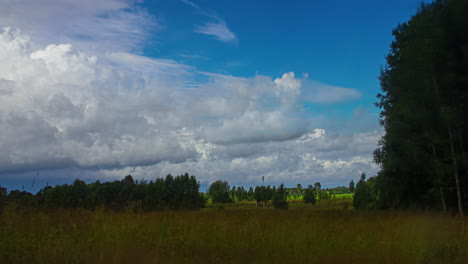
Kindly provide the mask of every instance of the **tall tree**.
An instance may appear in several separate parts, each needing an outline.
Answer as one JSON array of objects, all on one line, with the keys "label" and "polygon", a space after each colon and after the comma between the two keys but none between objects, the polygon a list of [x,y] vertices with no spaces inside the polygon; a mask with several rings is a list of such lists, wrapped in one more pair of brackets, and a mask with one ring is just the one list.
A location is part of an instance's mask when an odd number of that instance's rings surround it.
[{"label": "tall tree", "polygon": [[316,204],[316,188],[315,188],[311,185],[310,185],[304,190],[304,194],[303,199],[305,203]]},{"label": "tall tree", "polygon": [[352,193],[354,193],[355,189],[355,185],[354,180],[351,180],[349,184],[349,191]]},{"label": "tall tree", "polygon": [[437,0],[431,3],[423,3],[418,11],[408,22],[398,25],[393,32],[395,39],[392,43],[390,52],[387,56],[387,64],[381,72],[380,79],[382,93],[378,95],[379,102],[375,105],[381,108],[380,122],[386,132],[379,142],[379,148],[374,151],[374,159],[381,167],[376,183],[382,207],[397,207],[401,208],[416,207],[423,208],[439,206],[444,210],[448,207],[456,209],[462,214],[467,197],[463,195],[467,191],[468,170],[466,153],[468,146],[465,139],[468,134],[468,125],[466,118],[468,111],[468,53],[468,5],[466,0]]}]

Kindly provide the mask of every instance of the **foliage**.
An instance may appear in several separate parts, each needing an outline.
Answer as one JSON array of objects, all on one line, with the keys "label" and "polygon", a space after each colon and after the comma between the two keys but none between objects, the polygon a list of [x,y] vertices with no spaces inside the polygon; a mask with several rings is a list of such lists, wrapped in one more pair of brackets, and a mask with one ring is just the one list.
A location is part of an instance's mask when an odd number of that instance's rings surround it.
[{"label": "foliage", "polygon": [[354,180],[351,180],[349,184],[349,191],[352,193],[356,192],[355,191],[355,185]]},{"label": "foliage", "polygon": [[1,186],[0,187],[0,214],[2,213],[3,209],[6,204],[8,196],[7,193],[7,189]]},{"label": "foliage", "polygon": [[92,210],[101,206],[114,211],[121,211],[127,208],[133,208],[133,210],[141,210],[148,211],[166,209],[197,209],[204,206],[205,198],[200,196],[199,191],[199,184],[194,176],[190,176],[186,174],[174,177],[168,174],[165,179],[159,178],[148,183],[144,181],[136,183],[131,175],[126,176],[123,180],[119,181],[101,183],[100,181],[88,184],[78,179],[74,181],[71,185],[66,184],[53,187],[47,186],[39,191],[36,195],[29,193],[16,190],[10,192],[8,196],[8,202],[22,208],[29,207],[36,207],[48,209],[61,208],[83,208]]},{"label": "foliage", "polygon": [[468,5],[466,0],[437,0],[430,3],[423,3],[418,11],[408,22],[400,24],[393,30],[394,40],[391,45],[391,49],[386,58],[387,62],[380,75],[382,93],[377,96],[379,100],[376,105],[381,108],[380,122],[386,132],[379,142],[379,148],[374,151],[374,160],[382,167],[375,184],[379,194],[379,206],[385,208],[424,208],[433,207],[458,209],[462,214],[463,206],[468,204],[468,176],[467,151],[468,153],[468,124],[467,120],[468,112],[468,36]]},{"label": "foliage", "polygon": [[273,196],[273,190],[269,185],[267,186],[256,186],[254,192],[254,197],[258,206],[262,206],[262,205],[266,206],[267,203],[272,200]]},{"label": "foliage", "polygon": [[233,200],[230,196],[230,190],[229,183],[226,181],[219,180],[214,182],[210,185],[208,192],[211,198],[213,203],[231,203],[234,201]]},{"label": "foliage", "polygon": [[386,211],[374,212],[318,209],[310,206],[305,209],[283,211],[252,207],[251,209],[229,210],[227,204],[225,210],[159,211],[141,214],[100,210],[93,211],[68,209],[47,212],[19,212],[7,208],[0,218],[0,263],[188,263],[382,263],[468,263],[468,234],[459,230],[468,230],[468,223],[465,219],[440,214]]},{"label": "foliage", "polygon": [[310,185],[304,190],[304,194],[303,199],[305,203],[316,204],[316,189],[311,185]]},{"label": "foliage", "polygon": [[274,191],[272,199],[272,203],[274,208],[283,209],[288,209],[288,201],[287,203],[288,192],[284,186],[284,184],[280,184],[280,186]]},{"label": "foliage", "polygon": [[363,210],[373,209],[375,208],[376,198],[373,194],[373,188],[372,181],[370,178],[366,183],[366,174],[362,172],[360,179],[357,184],[355,190],[355,192],[353,200],[353,205],[356,209]]}]

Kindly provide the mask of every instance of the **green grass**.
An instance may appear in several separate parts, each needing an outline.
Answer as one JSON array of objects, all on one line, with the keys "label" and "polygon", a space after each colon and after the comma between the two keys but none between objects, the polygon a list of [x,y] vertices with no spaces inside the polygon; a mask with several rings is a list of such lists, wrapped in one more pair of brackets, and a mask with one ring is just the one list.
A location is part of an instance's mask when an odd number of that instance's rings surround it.
[{"label": "green grass", "polygon": [[[346,199],[351,198],[355,195],[351,193],[347,193],[349,194],[338,194],[332,195],[332,198],[330,199]],[[303,198],[303,196],[299,195],[292,195],[288,197],[291,200],[302,200]]]},{"label": "green grass", "polygon": [[359,212],[351,208],[349,199],[334,199],[329,202],[321,201],[315,207],[299,202],[291,202],[289,210],[276,210],[270,207],[258,208],[252,203],[225,205],[224,210],[217,208],[208,208],[198,211],[171,211],[148,213],[117,213],[98,210],[93,212],[64,210],[46,213],[40,212],[18,212],[6,209],[0,217],[0,263],[468,263],[468,222],[462,218],[431,213],[389,212]]},{"label": "green grass", "polygon": [[334,197],[334,199],[342,199],[351,198],[355,195],[351,193],[347,194],[339,194],[333,195]]}]

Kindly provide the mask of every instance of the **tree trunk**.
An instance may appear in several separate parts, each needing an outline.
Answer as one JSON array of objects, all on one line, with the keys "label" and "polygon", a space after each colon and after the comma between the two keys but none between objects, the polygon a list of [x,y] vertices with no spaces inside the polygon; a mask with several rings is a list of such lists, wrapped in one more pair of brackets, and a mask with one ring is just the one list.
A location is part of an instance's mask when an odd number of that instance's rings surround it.
[{"label": "tree trunk", "polygon": [[465,170],[465,176],[467,176],[468,178],[468,167],[466,155],[463,140],[463,138],[461,134],[460,129],[458,129],[458,138],[461,150],[462,158],[462,169],[464,166]]},{"label": "tree trunk", "polygon": [[[443,181],[438,169],[439,168],[435,168],[437,176],[436,174],[437,179],[438,177],[439,182],[439,186],[441,202],[444,214],[445,212],[446,214],[447,209],[445,200],[443,190],[442,183]],[[436,153],[434,144],[431,144],[433,157],[433,161],[435,164],[436,160]],[[436,167],[435,165],[434,167]]]},{"label": "tree trunk", "polygon": [[463,210],[461,193],[460,186],[457,163],[455,153],[453,140],[452,133],[450,126],[449,125],[448,132],[449,132],[450,148],[452,155],[452,161],[454,172],[455,181],[456,185],[457,197],[459,213],[462,217],[464,215]]},{"label": "tree trunk", "polygon": [[447,210],[445,201],[443,191],[441,184],[439,187],[440,189],[441,202],[442,202],[443,211],[445,214]]}]

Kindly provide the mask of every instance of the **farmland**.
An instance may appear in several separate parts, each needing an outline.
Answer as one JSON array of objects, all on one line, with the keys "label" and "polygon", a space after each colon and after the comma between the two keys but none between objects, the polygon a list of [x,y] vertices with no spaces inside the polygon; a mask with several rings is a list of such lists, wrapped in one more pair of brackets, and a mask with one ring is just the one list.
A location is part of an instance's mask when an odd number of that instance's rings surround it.
[{"label": "farmland", "polygon": [[351,199],[332,199],[319,202],[313,206],[296,201],[290,201],[289,210],[280,210],[270,207],[256,207],[254,203],[236,203],[190,211],[114,212],[99,208],[93,211],[64,209],[46,212],[17,210],[6,208],[0,218],[0,263],[94,263],[98,262],[121,263],[241,263],[452,263],[468,263],[468,223],[464,218],[428,212],[362,211],[353,210]]}]

